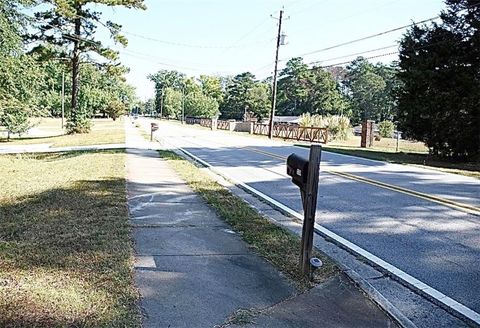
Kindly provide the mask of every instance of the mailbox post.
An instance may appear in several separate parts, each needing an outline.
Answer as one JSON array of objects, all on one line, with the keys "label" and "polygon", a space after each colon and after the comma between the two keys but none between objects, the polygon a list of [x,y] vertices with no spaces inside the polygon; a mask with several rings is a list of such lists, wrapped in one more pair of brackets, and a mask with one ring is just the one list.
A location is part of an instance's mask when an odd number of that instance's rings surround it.
[{"label": "mailbox post", "polygon": [[153,141],[153,132],[158,130],[158,124],[156,123],[151,123],[151,130],[150,141]]},{"label": "mailbox post", "polygon": [[300,259],[299,263],[301,269],[304,274],[309,274],[310,268],[310,261],[313,245],[313,237],[315,218],[317,200],[319,177],[319,168],[321,156],[321,146],[317,144],[312,144],[310,150],[309,161],[295,154],[291,154],[287,159],[287,174],[292,177],[292,182],[300,188],[304,213],[304,219],[302,231],[301,248]]}]

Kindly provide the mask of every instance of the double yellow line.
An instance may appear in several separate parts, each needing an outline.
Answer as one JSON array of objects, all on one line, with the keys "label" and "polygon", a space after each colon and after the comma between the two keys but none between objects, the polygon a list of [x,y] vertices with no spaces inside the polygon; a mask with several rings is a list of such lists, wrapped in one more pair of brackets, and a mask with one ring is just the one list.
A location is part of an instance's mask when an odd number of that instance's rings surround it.
[{"label": "double yellow line", "polygon": [[[426,200],[456,209],[474,215],[480,216],[480,208],[471,205],[453,201],[448,199],[416,191],[393,185],[362,177],[348,173],[327,169],[326,172],[352,180],[365,183],[386,189],[397,192],[416,197],[421,199]],[[242,149],[254,152],[285,161],[288,157],[249,147],[243,147]]]}]

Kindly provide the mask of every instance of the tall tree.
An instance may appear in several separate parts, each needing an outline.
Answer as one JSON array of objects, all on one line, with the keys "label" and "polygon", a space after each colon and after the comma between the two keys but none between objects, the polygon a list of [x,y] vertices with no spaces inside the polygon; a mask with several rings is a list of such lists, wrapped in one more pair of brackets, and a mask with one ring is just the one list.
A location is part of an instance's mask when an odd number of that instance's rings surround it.
[{"label": "tall tree", "polygon": [[200,84],[203,94],[204,94],[215,99],[219,105],[223,102],[224,94],[224,92],[222,86],[222,82],[221,78],[216,76],[200,75],[199,80]]},{"label": "tall tree", "polygon": [[215,99],[197,91],[189,93],[185,98],[185,115],[188,116],[211,118],[218,117],[219,113],[219,107],[217,102]]},{"label": "tall tree", "polygon": [[375,65],[375,73],[380,76],[381,76],[385,83],[385,87],[379,95],[378,100],[378,111],[376,115],[375,119],[380,122],[386,120],[393,121],[397,120],[398,114],[398,92],[401,87],[401,82],[398,76],[398,70],[397,63],[395,62],[390,65],[386,65],[379,63]]},{"label": "tall tree", "polygon": [[226,89],[225,99],[220,110],[222,118],[241,120],[247,112],[252,112],[261,118],[267,117],[270,104],[269,100],[270,96],[270,89],[268,85],[262,82],[256,80],[254,75],[249,72],[245,72],[234,77]]},{"label": "tall tree", "polygon": [[346,104],[344,97],[340,91],[339,84],[333,77],[331,73],[319,67],[311,69],[304,63],[302,58],[298,57],[288,61],[285,67],[280,74],[280,78],[278,86],[279,90],[279,99],[277,112],[281,115],[299,115],[303,113],[319,114],[326,115],[341,114],[345,112]]},{"label": "tall tree", "polygon": [[402,128],[409,136],[425,142],[430,148],[433,154],[446,157],[469,158],[478,158],[480,154],[480,13],[480,0],[446,0],[447,9],[441,13],[442,22],[426,26],[415,26],[410,29],[401,41],[400,50],[399,76],[403,83],[399,93],[399,116]]},{"label": "tall tree", "polygon": [[41,114],[39,103],[41,98],[41,93],[45,75],[41,68],[37,63],[34,57],[25,55],[22,48],[22,35],[25,31],[27,27],[25,17],[19,12],[24,5],[30,4],[30,1],[24,0],[0,0],[0,124],[7,128],[8,133],[23,133],[30,127],[29,120],[29,116]]},{"label": "tall tree", "polygon": [[166,88],[173,88],[174,90],[181,91],[185,86],[185,81],[186,77],[185,74],[172,70],[160,70],[153,74],[148,74],[148,79],[155,83],[155,101],[156,111],[163,114],[163,106]]},{"label": "tall tree", "polygon": [[319,114],[323,116],[332,115],[341,115],[345,114],[346,106],[347,108],[346,101],[340,91],[339,86],[331,74],[331,73],[321,68],[314,68],[307,82],[308,88],[308,98],[307,105],[310,113]]},{"label": "tall tree", "polygon": [[280,78],[278,82],[278,98],[277,113],[280,115],[298,115],[309,111],[308,105],[307,105],[309,97],[309,84],[311,77],[311,72],[308,66],[304,63],[302,58],[299,57],[290,59],[287,63],[285,67],[280,73]]},{"label": "tall tree", "polygon": [[248,105],[247,96],[249,91],[254,85],[256,81],[255,77],[252,73],[248,72],[244,72],[235,76],[227,87],[226,90],[226,95],[224,103],[222,104],[221,113],[222,118],[235,119],[241,119],[249,107]]},{"label": "tall tree", "polygon": [[352,115],[351,119],[354,123],[358,123],[366,119],[371,119],[376,120],[382,104],[381,99],[386,87],[386,84],[384,80],[375,70],[375,66],[362,57],[359,57],[347,66],[347,72],[345,84],[348,89],[348,95],[349,95],[352,107]]},{"label": "tall tree", "polygon": [[181,92],[170,87],[165,89],[164,98],[164,116],[171,118],[177,118],[181,116],[182,108],[183,96]]},{"label": "tall tree", "polygon": [[41,9],[48,8],[35,14],[40,34],[33,34],[32,39],[67,48],[68,50],[65,54],[71,58],[72,79],[71,94],[71,114],[69,125],[72,132],[88,132],[89,120],[86,114],[79,111],[80,73],[80,64],[84,54],[94,53],[102,57],[107,61],[102,63],[111,74],[119,73],[118,53],[107,47],[100,41],[95,39],[95,34],[99,25],[106,27],[114,40],[122,45],[126,46],[127,40],[121,33],[121,25],[110,21],[103,22],[100,12],[92,9],[92,5],[119,6],[138,9],[146,9],[143,0],[43,0]]},{"label": "tall tree", "polygon": [[30,116],[39,115],[43,113],[39,105],[41,94],[42,83],[44,79],[44,75],[41,68],[31,56],[23,55],[18,56],[0,56],[0,125],[4,125],[9,133],[16,133],[20,134],[26,132],[30,127],[29,120]]},{"label": "tall tree", "polygon": [[27,5],[31,4],[32,1],[28,0],[0,0],[0,55],[11,55],[18,52],[21,48],[22,40],[21,34],[25,31],[26,23],[25,17],[20,13],[20,9]]}]

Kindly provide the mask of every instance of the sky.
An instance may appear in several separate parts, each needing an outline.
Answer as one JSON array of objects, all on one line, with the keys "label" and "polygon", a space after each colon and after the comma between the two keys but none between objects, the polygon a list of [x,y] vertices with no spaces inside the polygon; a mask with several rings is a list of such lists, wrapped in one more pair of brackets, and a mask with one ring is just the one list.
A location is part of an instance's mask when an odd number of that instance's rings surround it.
[{"label": "sky", "polygon": [[[282,32],[286,34],[286,45],[280,46],[279,59],[280,70],[289,58],[301,56],[307,63],[319,61],[319,65],[332,65],[352,60],[357,57],[356,53],[382,48],[362,55],[366,57],[381,55],[393,52],[405,29],[330,50],[316,51],[332,46],[437,16],[445,6],[443,0],[223,0],[146,0],[147,11],[121,8],[99,8],[103,13],[105,19],[121,24],[123,32],[129,41],[128,47],[113,46],[120,51],[121,63],[130,68],[126,81],[136,87],[139,98],[144,101],[154,95],[154,85],[146,77],[162,69],[177,70],[189,76],[210,75],[234,75],[247,71],[253,72],[259,80],[271,76],[274,68],[275,47],[279,10],[284,9]],[[370,59],[374,62],[390,62],[398,58],[396,54]],[[108,34],[100,31],[99,35],[103,40],[108,39]]]}]

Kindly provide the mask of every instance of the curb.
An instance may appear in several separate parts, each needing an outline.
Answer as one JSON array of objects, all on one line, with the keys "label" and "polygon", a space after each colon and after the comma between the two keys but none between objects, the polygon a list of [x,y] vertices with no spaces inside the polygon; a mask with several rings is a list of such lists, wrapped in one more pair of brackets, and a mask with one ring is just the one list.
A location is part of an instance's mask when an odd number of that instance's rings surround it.
[{"label": "curb", "polygon": [[[356,272],[352,269],[342,264],[335,261],[336,263],[354,284],[364,292],[370,300],[371,300],[376,304],[389,316],[403,328],[417,328],[417,326],[411,321],[369,283]],[[193,161],[206,167],[209,171],[225,180],[232,182],[229,178],[216,171],[211,169],[206,163],[179,147],[175,147],[172,144],[174,152],[180,155],[189,161]],[[271,207],[279,211],[285,215],[286,214],[284,210],[268,200],[264,199]],[[237,187],[258,198],[258,195],[253,194],[249,189],[244,188],[240,185]],[[270,218],[269,219],[277,225],[283,228],[280,222]],[[160,143],[165,145],[169,144],[163,140],[159,140],[157,136],[155,139]]]},{"label": "curb", "polygon": [[337,262],[337,264],[341,267],[343,271],[355,284],[359,288],[366,293],[366,295],[384,311],[395,321],[403,328],[417,328],[417,326],[410,320],[389,301],[374,288],[369,282],[364,279],[355,271],[342,264]]}]

